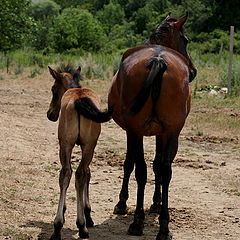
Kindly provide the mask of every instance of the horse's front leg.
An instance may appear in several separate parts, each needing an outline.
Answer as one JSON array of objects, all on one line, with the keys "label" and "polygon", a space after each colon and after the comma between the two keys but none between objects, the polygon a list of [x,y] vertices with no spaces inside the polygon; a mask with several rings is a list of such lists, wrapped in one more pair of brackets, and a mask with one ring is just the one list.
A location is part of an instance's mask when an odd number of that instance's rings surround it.
[{"label": "horse's front leg", "polygon": [[64,145],[60,143],[60,152],[59,152],[62,168],[60,172],[59,178],[60,194],[57,213],[54,222],[54,232],[51,237],[51,240],[55,240],[61,239],[61,230],[65,221],[64,216],[64,214],[66,210],[66,194],[72,174],[72,171],[70,159],[71,159],[72,147],[69,148]]},{"label": "horse's front leg", "polygon": [[134,154],[132,151],[131,146],[131,140],[129,135],[127,132],[127,151],[126,158],[124,162],[124,176],[121,190],[119,196],[119,201],[115,207],[114,210],[114,214],[118,214],[122,215],[127,213],[127,205],[126,203],[129,196],[128,193],[128,189],[129,179],[134,167]]},{"label": "horse's front leg", "polygon": [[178,146],[178,137],[172,137],[171,135],[167,141],[164,147],[164,152],[163,157],[161,160],[160,167],[159,171],[160,170],[162,178],[162,204],[159,219],[160,229],[158,234],[156,240],[171,240],[172,236],[169,230],[168,226],[170,218],[169,219],[168,204],[168,198],[169,184],[171,180],[172,174],[172,162],[177,152]]},{"label": "horse's front leg", "polygon": [[133,235],[139,236],[143,234],[144,223],[144,219],[145,217],[143,204],[144,202],[144,193],[147,177],[147,169],[146,164],[144,160],[143,143],[143,137],[137,135],[133,133],[128,133],[128,143],[129,149],[131,149],[130,153],[134,155],[134,161],[136,165],[135,174],[136,179],[137,183],[137,203],[135,212],[134,217],[134,222],[130,225],[128,230],[128,234]]}]

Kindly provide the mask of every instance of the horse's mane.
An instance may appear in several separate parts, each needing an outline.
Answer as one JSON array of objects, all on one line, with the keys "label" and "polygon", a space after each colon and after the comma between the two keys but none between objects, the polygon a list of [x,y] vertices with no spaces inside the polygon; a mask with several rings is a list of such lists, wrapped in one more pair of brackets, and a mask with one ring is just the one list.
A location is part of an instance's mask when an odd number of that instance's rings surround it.
[{"label": "horse's mane", "polygon": [[58,67],[57,71],[60,73],[68,73],[72,74],[73,78],[71,82],[70,83],[70,88],[81,88],[82,86],[80,85],[80,81],[84,79],[83,78],[81,74],[76,70],[72,67],[74,66],[67,64],[69,65],[64,66],[62,65]]}]

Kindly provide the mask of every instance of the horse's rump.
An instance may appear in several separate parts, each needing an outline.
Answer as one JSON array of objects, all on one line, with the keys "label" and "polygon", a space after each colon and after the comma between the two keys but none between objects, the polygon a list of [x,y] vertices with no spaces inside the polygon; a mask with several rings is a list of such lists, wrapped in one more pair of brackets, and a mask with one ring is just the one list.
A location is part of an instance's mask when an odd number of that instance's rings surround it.
[{"label": "horse's rump", "polygon": [[[137,132],[141,132],[142,135],[157,135],[162,134],[163,128],[170,127],[177,124],[176,128],[181,128],[187,115],[186,107],[189,92],[188,85],[188,64],[185,58],[175,51],[161,46],[152,45],[136,48],[136,52],[132,49],[127,53],[120,66],[119,72],[114,83],[118,85],[118,92],[108,94],[110,97],[109,102],[114,101],[110,98],[120,99],[120,101],[115,103],[114,111],[113,116],[114,120],[124,129],[130,129]],[[120,94],[114,97],[114,94]]]}]

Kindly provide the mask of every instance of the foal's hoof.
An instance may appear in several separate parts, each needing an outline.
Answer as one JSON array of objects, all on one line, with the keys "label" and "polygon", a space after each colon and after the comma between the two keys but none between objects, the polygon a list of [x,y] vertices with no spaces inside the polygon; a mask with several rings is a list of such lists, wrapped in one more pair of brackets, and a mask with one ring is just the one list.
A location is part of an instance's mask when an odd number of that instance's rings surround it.
[{"label": "foal's hoof", "polygon": [[79,228],[79,237],[82,239],[88,239],[89,237],[89,233],[87,229],[86,230],[86,226],[85,228],[83,227],[84,228]]},{"label": "foal's hoof", "polygon": [[165,234],[163,233],[158,233],[157,238],[156,236],[156,240],[172,240],[172,234],[169,232]]},{"label": "foal's hoof", "polygon": [[113,212],[114,214],[123,215],[127,214],[127,206],[125,202],[118,202],[118,203],[115,207]]},{"label": "foal's hoof", "polygon": [[54,232],[50,238],[50,240],[61,240],[62,238],[61,237],[61,233],[59,232],[60,233],[56,233]]},{"label": "foal's hoof", "polygon": [[153,203],[150,208],[149,213],[156,213],[160,214],[161,204],[159,203]]}]

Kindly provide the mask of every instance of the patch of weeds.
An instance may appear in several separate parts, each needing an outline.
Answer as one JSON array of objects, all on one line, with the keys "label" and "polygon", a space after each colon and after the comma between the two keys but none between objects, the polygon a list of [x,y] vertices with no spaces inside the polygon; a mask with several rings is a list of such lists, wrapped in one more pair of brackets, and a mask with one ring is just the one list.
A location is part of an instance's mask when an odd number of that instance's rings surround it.
[{"label": "patch of weeds", "polygon": [[41,72],[38,68],[34,68],[30,70],[30,73],[29,77],[32,78],[36,77],[36,76],[41,74]]},{"label": "patch of weeds", "polygon": [[203,136],[203,131],[199,130],[198,129],[197,136]]},{"label": "patch of weeds", "polygon": [[3,233],[4,236],[11,236],[16,235],[16,231],[12,229],[8,229],[8,228],[4,230]]},{"label": "patch of weeds", "polygon": [[4,80],[5,79],[3,75],[0,75],[0,80]]},{"label": "patch of weeds", "polygon": [[74,203],[76,201],[76,197],[72,197],[70,198]]},{"label": "patch of weeds", "polygon": [[72,169],[76,170],[78,166],[72,165]]},{"label": "patch of weeds", "polygon": [[14,74],[17,75],[22,74],[24,70],[24,68],[22,64],[20,63],[18,63],[14,69]]},{"label": "patch of weeds", "polygon": [[59,203],[53,199],[51,199],[50,202],[51,205],[53,206]]},{"label": "patch of weeds", "polygon": [[230,196],[235,195],[235,196],[239,196],[240,198],[240,192],[236,189],[232,189],[228,190],[226,189],[221,190],[225,193],[226,193]]},{"label": "patch of weeds", "polygon": [[16,167],[13,167],[8,169],[8,173],[14,173],[16,171]]},{"label": "patch of weeds", "polygon": [[53,171],[58,171],[61,169],[59,167],[51,166],[46,166],[44,168],[46,171],[50,171],[55,170]]}]

